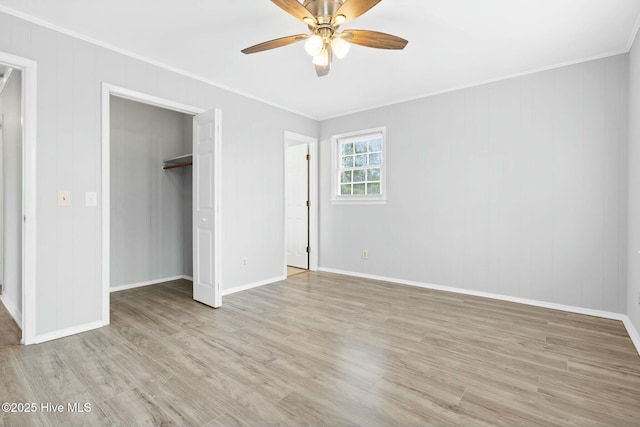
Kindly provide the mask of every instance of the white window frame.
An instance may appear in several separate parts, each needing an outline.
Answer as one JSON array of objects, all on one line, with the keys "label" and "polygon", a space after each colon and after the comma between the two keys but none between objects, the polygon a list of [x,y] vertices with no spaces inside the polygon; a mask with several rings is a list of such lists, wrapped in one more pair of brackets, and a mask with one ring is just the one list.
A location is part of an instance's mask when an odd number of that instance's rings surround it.
[{"label": "white window frame", "polygon": [[[386,171],[387,157],[387,153],[386,126],[333,135],[331,138],[332,160],[332,203],[337,204],[386,204],[387,200],[387,175]],[[340,175],[339,159],[341,155],[339,148],[340,142],[345,139],[355,138],[374,133],[381,133],[382,137],[382,165],[380,166],[381,180],[381,191],[379,195],[340,195]]]}]

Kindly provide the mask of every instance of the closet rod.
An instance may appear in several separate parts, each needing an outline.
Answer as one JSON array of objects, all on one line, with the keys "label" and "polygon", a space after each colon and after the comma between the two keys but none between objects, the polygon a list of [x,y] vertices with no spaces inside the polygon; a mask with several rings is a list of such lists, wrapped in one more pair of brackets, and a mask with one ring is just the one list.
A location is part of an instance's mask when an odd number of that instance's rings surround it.
[{"label": "closet rod", "polygon": [[164,171],[165,170],[190,166],[192,165],[192,162],[185,162],[187,163],[183,163],[172,165],[163,166]]}]

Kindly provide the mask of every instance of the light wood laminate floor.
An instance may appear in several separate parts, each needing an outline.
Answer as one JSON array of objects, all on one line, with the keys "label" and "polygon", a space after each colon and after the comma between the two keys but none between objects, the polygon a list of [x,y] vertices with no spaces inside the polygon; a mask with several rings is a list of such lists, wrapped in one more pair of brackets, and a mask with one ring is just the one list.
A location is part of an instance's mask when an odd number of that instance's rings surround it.
[{"label": "light wood laminate floor", "polygon": [[309,270],[299,268],[290,266],[287,266],[287,277],[288,277],[299,274],[307,273]]},{"label": "light wood laminate floor", "polygon": [[214,310],[191,301],[191,282],[177,281],[112,294],[112,324],[107,327],[52,342],[0,351],[0,400],[18,402],[91,403],[90,413],[0,414],[0,425],[184,425],[235,426],[366,425],[370,426],[433,425],[576,425],[640,425],[640,360],[621,322],[516,304],[310,271],[280,283],[226,296],[221,309]]},{"label": "light wood laminate floor", "polygon": [[3,303],[0,301],[0,350],[6,347],[20,344],[22,334],[21,330],[7,310]]}]

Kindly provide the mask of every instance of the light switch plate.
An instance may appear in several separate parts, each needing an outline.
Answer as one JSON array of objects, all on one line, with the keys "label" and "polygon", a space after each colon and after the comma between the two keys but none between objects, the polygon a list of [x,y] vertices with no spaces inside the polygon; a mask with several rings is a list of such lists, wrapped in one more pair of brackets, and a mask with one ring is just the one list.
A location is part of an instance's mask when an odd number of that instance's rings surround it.
[{"label": "light switch plate", "polygon": [[95,192],[86,192],[85,195],[85,205],[88,207],[93,207],[97,206],[97,193]]},{"label": "light switch plate", "polygon": [[70,191],[63,190],[59,190],[58,193],[58,206],[63,207],[67,207],[71,206],[71,200]]}]

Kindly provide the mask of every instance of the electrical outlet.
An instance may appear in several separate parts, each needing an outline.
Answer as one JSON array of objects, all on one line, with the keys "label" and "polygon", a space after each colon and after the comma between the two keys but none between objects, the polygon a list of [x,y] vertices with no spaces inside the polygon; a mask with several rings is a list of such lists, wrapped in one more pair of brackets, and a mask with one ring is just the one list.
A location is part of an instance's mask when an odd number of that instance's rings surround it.
[{"label": "electrical outlet", "polygon": [[90,207],[96,207],[97,205],[97,193],[95,192],[86,192],[85,195],[85,206]]},{"label": "electrical outlet", "polygon": [[368,251],[366,250],[362,250],[362,255],[361,255],[363,260],[368,260]]},{"label": "electrical outlet", "polygon": [[242,257],[244,258],[241,258],[241,266],[242,268],[246,268],[248,265],[248,259],[246,257]]}]

